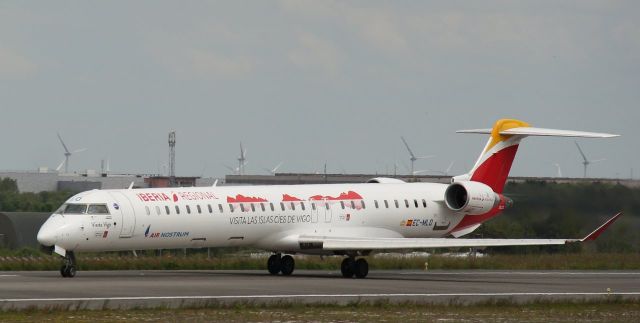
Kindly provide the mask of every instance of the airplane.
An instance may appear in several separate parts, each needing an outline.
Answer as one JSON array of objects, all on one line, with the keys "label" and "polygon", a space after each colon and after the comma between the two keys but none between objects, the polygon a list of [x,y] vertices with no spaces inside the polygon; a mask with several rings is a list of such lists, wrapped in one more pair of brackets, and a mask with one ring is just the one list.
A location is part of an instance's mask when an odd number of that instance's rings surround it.
[{"label": "airplane", "polygon": [[512,201],[502,193],[520,141],[528,136],[607,138],[619,136],[610,134],[536,128],[523,121],[501,118],[492,128],[457,131],[461,133],[489,134],[489,140],[472,169],[466,174],[453,177],[450,184],[432,183],[407,183],[399,179],[379,177],[365,183],[296,185],[207,187],[93,190],[80,193],[70,198],[46,220],[36,237],[46,251],[60,255],[64,261],[59,271],[63,277],[75,277],[77,269],[76,252],[89,252],[158,249],[246,246],[274,252],[266,261],[269,274],[290,276],[296,267],[292,254],[332,255],[343,256],[340,273],[347,278],[368,276],[369,266],[365,257],[380,251],[437,248],[543,245],[560,245],[594,240],[622,214],[616,214],[590,234],[580,239],[482,239],[462,238],[512,205]]}]

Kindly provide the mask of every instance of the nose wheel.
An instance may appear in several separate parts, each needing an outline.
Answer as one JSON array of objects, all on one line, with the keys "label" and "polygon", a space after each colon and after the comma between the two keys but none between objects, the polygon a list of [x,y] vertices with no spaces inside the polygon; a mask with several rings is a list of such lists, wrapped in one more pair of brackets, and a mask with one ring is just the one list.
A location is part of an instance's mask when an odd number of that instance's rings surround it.
[{"label": "nose wheel", "polygon": [[76,274],[76,261],[75,254],[72,252],[67,252],[65,257],[64,255],[63,260],[63,264],[60,269],[61,276],[67,278],[71,278],[75,276]]}]

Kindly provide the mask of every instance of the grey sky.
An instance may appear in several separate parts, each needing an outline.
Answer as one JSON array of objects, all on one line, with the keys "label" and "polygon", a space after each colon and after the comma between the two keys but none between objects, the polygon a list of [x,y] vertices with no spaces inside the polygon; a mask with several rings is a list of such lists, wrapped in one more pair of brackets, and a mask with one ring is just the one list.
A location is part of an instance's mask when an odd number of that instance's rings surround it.
[{"label": "grey sky", "polygon": [[[101,159],[109,157],[113,171],[155,173],[167,162],[167,132],[177,130],[177,171],[179,175],[220,176],[228,172],[222,164],[235,165],[240,139],[248,149],[248,172],[260,173],[284,160],[281,171],[316,171],[327,161],[330,172],[382,172],[393,169],[394,162],[409,164],[400,136],[405,136],[418,155],[434,154],[438,157],[416,163],[416,169],[444,169],[455,159],[454,173],[462,173],[471,167],[487,140],[483,136],[454,134],[456,129],[489,127],[501,117],[519,118],[541,127],[621,133],[623,137],[610,140],[580,140],[584,150],[592,159],[608,158],[590,167],[591,176],[628,177],[632,166],[640,176],[639,133],[640,107],[640,1],[572,1],[150,1],[1,1],[0,8],[0,143],[2,150],[0,169],[35,169],[39,166],[57,167],[64,155],[55,135],[59,131],[71,148],[90,148],[71,159],[72,170],[99,169]],[[567,176],[581,176],[582,168],[578,153],[571,139],[528,138],[521,146],[512,175],[554,176],[556,161]]]}]

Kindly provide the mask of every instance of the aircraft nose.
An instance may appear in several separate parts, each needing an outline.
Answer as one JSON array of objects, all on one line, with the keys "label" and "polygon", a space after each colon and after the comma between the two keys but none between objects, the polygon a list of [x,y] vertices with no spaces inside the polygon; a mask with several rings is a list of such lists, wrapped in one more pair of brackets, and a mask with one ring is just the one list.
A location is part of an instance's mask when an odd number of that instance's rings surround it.
[{"label": "aircraft nose", "polygon": [[51,246],[55,245],[56,241],[56,237],[55,232],[52,227],[48,225],[45,223],[40,229],[37,235],[37,239],[40,244],[46,246]]}]

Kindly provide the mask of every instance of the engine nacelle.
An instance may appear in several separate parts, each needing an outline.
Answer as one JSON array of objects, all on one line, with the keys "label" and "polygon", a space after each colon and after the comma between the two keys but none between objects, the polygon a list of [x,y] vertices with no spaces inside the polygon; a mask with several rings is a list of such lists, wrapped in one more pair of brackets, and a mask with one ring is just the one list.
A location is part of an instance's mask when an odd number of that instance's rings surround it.
[{"label": "engine nacelle", "polygon": [[466,181],[460,181],[449,185],[445,192],[445,202],[448,208],[457,212],[464,212],[471,215],[476,215],[483,214],[488,212],[500,204],[501,200],[499,195],[494,192],[490,187],[480,182]]},{"label": "engine nacelle", "polygon": [[376,183],[389,184],[393,184],[406,183],[405,181],[398,179],[394,178],[378,177],[377,178],[373,178],[368,180],[366,183]]}]

